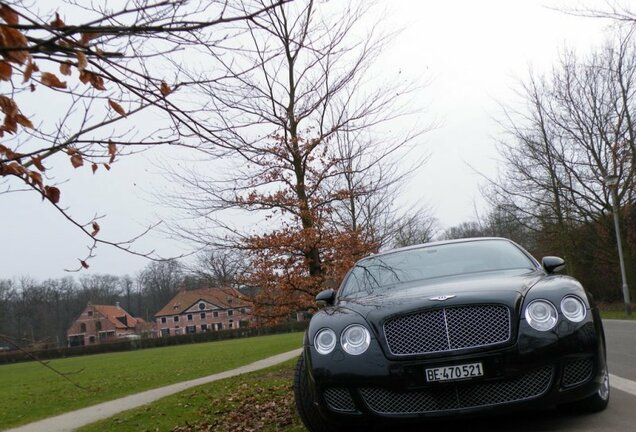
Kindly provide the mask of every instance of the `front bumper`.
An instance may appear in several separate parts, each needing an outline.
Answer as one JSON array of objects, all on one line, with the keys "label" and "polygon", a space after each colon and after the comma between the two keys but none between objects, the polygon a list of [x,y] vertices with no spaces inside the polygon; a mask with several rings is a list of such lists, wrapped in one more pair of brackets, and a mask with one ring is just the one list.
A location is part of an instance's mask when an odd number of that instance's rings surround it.
[{"label": "front bumper", "polygon": [[[602,329],[590,315],[585,322],[575,325],[564,323],[568,328],[557,328],[554,332],[540,333],[526,327],[524,321],[520,324],[517,340],[511,345],[498,348],[485,348],[462,353],[420,356],[406,359],[392,359],[386,356],[376,339],[367,352],[359,356],[350,356],[337,348],[329,355],[319,355],[309,344],[304,349],[311,384],[314,388],[320,410],[326,417],[343,419],[368,418],[412,419],[460,414],[492,413],[513,407],[536,408],[572,402],[590,396],[599,389],[606,366]],[[483,363],[484,376],[461,381],[428,383],[425,377],[427,368],[475,363]]]}]

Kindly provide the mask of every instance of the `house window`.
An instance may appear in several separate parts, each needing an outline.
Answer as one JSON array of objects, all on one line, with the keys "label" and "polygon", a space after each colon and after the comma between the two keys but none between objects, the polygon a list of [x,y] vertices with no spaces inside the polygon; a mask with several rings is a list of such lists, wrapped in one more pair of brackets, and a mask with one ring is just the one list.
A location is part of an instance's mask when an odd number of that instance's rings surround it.
[{"label": "house window", "polygon": [[181,335],[182,333],[180,328],[176,328],[175,331],[175,335]]},{"label": "house window", "polygon": [[89,339],[89,344],[94,344],[95,342],[95,338],[96,340],[95,336],[90,336]]},{"label": "house window", "polygon": [[206,317],[206,313],[205,312],[201,312],[200,314],[200,318],[203,319],[207,318]]},{"label": "house window", "polygon": [[80,331],[81,333],[85,333],[86,331],[86,325],[85,323],[81,323],[80,326]]},{"label": "house window", "polygon": [[95,324],[96,328],[96,332],[97,330],[98,332],[102,330],[102,323],[99,321],[98,320]]},{"label": "house window", "polygon": [[188,321],[192,321],[193,317],[192,314],[188,314],[187,317]]},{"label": "house window", "polygon": [[162,317],[161,319],[161,323],[164,323],[165,324],[167,320],[166,321],[166,317]]},{"label": "house window", "polygon": [[246,308],[241,308],[240,311],[242,314],[246,314],[247,312],[246,313]]},{"label": "house window", "polygon": [[189,334],[195,334],[196,332],[196,326],[187,326],[186,329],[186,333]]},{"label": "house window", "polygon": [[233,316],[233,311],[232,309],[228,309],[227,314],[229,316]]},{"label": "house window", "polygon": [[90,310],[88,312],[87,310],[87,314],[89,317],[93,316],[93,312],[94,311]]},{"label": "house window", "polygon": [[164,336],[169,336],[170,334],[170,329],[168,328],[165,328],[161,329],[161,335]]},{"label": "house window", "polygon": [[214,311],[216,312],[213,312],[213,317],[218,318],[219,314],[218,316],[218,311]]},{"label": "house window", "polygon": [[233,322],[230,322],[229,324],[229,328],[233,328]]},{"label": "house window", "polygon": [[204,332],[208,332],[208,325],[206,324],[202,324],[201,327],[201,331]]},{"label": "house window", "polygon": [[249,321],[245,320],[241,320],[240,322],[239,320],[239,328],[245,328],[249,327]]},{"label": "house window", "polygon": [[223,324],[221,323],[217,323],[216,326],[217,330],[222,330],[223,328]]},{"label": "house window", "polygon": [[200,310],[204,310],[206,307],[205,303],[201,302],[198,306]]},{"label": "house window", "polygon": [[175,321],[173,322],[179,322],[179,316],[174,316],[173,320]]}]

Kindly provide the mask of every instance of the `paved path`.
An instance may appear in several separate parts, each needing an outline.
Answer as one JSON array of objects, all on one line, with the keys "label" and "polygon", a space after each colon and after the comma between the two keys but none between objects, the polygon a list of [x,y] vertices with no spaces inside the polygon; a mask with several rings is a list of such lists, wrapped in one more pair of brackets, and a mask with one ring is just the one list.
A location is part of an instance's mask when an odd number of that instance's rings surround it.
[{"label": "paved path", "polygon": [[70,412],[12,429],[5,432],[62,432],[71,431],[82,426],[107,418],[127,410],[148,404],[162,398],[188,389],[193,387],[242,374],[259,370],[284,362],[300,355],[302,349],[298,349],[280,354],[231,370],[204,377],[162,387],[131,395],[118,399]]}]

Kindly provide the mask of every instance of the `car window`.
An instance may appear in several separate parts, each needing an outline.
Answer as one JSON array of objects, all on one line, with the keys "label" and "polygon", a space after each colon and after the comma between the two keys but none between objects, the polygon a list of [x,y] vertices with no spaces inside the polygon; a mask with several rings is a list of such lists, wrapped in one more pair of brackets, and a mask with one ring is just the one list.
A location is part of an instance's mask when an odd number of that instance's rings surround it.
[{"label": "car window", "polygon": [[533,261],[515,245],[507,241],[497,240],[483,240],[430,246],[381,255],[360,261],[352,270],[346,280],[342,295],[349,296],[359,293],[372,293],[387,287],[418,280],[471,273],[524,268],[535,268]]}]

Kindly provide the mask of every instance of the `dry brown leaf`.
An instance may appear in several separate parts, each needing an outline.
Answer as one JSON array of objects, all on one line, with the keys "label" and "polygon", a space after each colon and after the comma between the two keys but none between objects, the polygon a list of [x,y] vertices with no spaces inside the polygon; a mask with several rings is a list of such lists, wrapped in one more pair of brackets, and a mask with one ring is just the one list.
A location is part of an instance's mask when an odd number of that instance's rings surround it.
[{"label": "dry brown leaf", "polygon": [[45,186],[45,195],[52,203],[56,204],[59,202],[60,198],[60,191],[58,188],[51,186]]},{"label": "dry brown leaf", "polygon": [[35,72],[39,71],[39,69],[36,64],[31,61],[30,60],[27,64],[23,73],[23,83],[25,83],[30,80],[31,77],[33,72]]},{"label": "dry brown leaf", "polygon": [[93,222],[92,225],[93,230],[91,234],[91,236],[95,237],[99,232],[100,231],[100,227],[98,223],[97,222]]},{"label": "dry brown leaf", "polygon": [[8,133],[13,134],[18,131],[17,130],[17,123],[14,116],[12,116],[6,115],[3,123],[2,130],[6,131]]},{"label": "dry brown leaf", "polygon": [[98,169],[98,165],[96,163],[92,163],[91,170],[92,168],[92,172],[94,175],[97,170]]},{"label": "dry brown leaf", "polygon": [[31,181],[32,185],[37,185],[42,191],[44,187],[41,174],[35,171],[28,171],[28,176]]},{"label": "dry brown leaf", "polygon": [[4,61],[0,61],[0,80],[8,81],[11,79],[12,73],[12,67],[9,63]]},{"label": "dry brown leaf", "polygon": [[69,76],[71,75],[71,64],[69,63],[64,63],[60,64],[60,72],[62,75]]},{"label": "dry brown leaf", "polygon": [[[114,161],[117,150],[117,148],[116,144],[111,141],[109,141],[108,148],[108,153],[110,156],[110,163],[112,163]],[[106,168],[109,170],[111,168],[107,166]]]},{"label": "dry brown leaf", "polygon": [[49,72],[42,72],[40,79],[43,84],[49,87],[54,88],[59,88],[63,89],[67,87],[66,82],[60,81],[58,77],[54,74]]},{"label": "dry brown leaf", "polygon": [[93,32],[89,33],[82,33],[81,35],[80,44],[84,46],[85,46],[92,40],[100,36],[100,34],[96,32]]},{"label": "dry brown leaf", "polygon": [[81,71],[85,70],[88,64],[87,58],[85,54],[83,52],[79,51],[77,53],[76,51],[77,65],[78,69]]},{"label": "dry brown leaf", "polygon": [[0,25],[0,47],[5,48],[10,48],[11,50],[3,51],[2,57],[9,61],[20,64],[24,64],[30,57],[30,56],[27,50],[15,49],[16,48],[26,48],[28,44],[26,37],[18,30],[13,28],[8,27],[5,25]]},{"label": "dry brown leaf", "polygon": [[39,171],[43,172],[46,170],[42,163],[41,158],[40,156],[33,156],[31,159],[32,162],[36,167]]},{"label": "dry brown leaf", "polygon": [[0,95],[0,110],[5,114],[12,117],[18,114],[18,107],[14,100],[4,95]]},{"label": "dry brown leaf", "polygon": [[21,114],[18,114],[15,118],[16,122],[22,126],[26,128],[28,128],[33,129],[33,125],[31,121],[28,118]]},{"label": "dry brown leaf", "polygon": [[1,172],[3,176],[6,175],[13,175],[20,176],[25,173],[25,168],[21,165],[16,162],[12,162],[10,163],[1,165]]},{"label": "dry brown leaf", "polygon": [[116,102],[111,99],[109,99],[108,102],[111,108],[115,111],[120,115],[124,117],[127,117],[127,113],[126,112],[120,104]]},{"label": "dry brown leaf", "polygon": [[79,152],[75,152],[70,158],[71,164],[72,164],[74,168],[78,168],[82,166],[83,166],[83,160],[82,156]]},{"label": "dry brown leaf", "polygon": [[51,27],[56,28],[60,28],[65,26],[65,25],[64,21],[60,19],[59,13],[56,12],[55,16],[56,16],[55,20],[50,23]]},{"label": "dry brown leaf", "polygon": [[171,93],[172,90],[171,89],[168,84],[164,81],[163,80],[160,87],[160,91],[163,96],[166,96]]},{"label": "dry brown leaf", "polygon": [[89,83],[95,88],[99,90],[105,90],[104,83],[103,79],[98,75],[90,71],[82,70],[80,73],[80,81],[85,84]]},{"label": "dry brown leaf", "polygon": [[0,16],[7,24],[12,25],[17,25],[19,22],[19,18],[18,14],[5,4],[0,4]]},{"label": "dry brown leaf", "polygon": [[89,267],[89,265],[85,262],[87,261],[81,260],[80,261],[81,265],[83,268],[88,269]]}]

